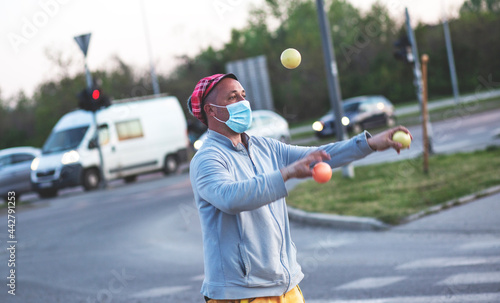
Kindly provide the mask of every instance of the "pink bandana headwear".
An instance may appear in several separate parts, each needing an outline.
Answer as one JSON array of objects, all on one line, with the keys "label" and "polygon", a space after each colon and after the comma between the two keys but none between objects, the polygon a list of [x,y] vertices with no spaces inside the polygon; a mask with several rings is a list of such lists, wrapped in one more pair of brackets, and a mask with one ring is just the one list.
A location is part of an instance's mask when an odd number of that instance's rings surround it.
[{"label": "pink bandana headwear", "polygon": [[209,125],[203,115],[202,108],[203,104],[203,100],[207,97],[211,90],[223,79],[228,77],[237,80],[236,75],[229,73],[227,74],[216,74],[201,79],[197,84],[193,92],[189,98],[187,103],[190,113],[199,120],[206,125]]}]

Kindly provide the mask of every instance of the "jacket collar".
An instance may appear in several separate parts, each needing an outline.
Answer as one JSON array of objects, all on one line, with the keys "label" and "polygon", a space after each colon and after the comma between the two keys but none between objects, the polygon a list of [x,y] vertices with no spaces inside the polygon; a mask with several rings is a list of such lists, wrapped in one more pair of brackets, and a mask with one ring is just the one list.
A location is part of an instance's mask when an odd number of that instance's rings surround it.
[{"label": "jacket collar", "polygon": [[[207,129],[207,139],[213,140],[223,145],[228,148],[230,148],[237,151],[242,151],[246,150],[245,146],[241,143],[240,143],[236,146],[233,145],[231,140],[225,136],[215,131],[209,129],[208,131]],[[241,134],[244,136],[248,143],[249,149],[251,144],[250,140],[250,136],[249,136],[245,133]]]}]

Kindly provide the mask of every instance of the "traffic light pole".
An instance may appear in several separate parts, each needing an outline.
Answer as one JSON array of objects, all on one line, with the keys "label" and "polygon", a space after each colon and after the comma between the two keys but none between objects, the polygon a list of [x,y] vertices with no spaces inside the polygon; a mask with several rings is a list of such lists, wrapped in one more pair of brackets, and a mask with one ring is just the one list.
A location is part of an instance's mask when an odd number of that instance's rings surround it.
[{"label": "traffic light pole", "polygon": [[95,130],[95,140],[98,151],[100,163],[99,173],[100,177],[100,188],[106,188],[107,186],[107,180],[105,179],[103,171],[104,171],[104,164],[102,152],[99,140],[99,127],[97,121],[96,115],[98,110],[97,111],[93,111],[93,119]]},{"label": "traffic light pole", "polygon": [[[322,39],[323,52],[327,77],[328,88],[331,106],[334,112],[335,120],[335,125],[337,141],[348,140],[348,136],[344,126],[341,122],[342,117],[344,116],[341,104],[341,94],[338,76],[338,71],[335,58],[329,23],[325,10],[323,0],[317,0],[317,11]],[[347,165],[342,167],[342,173],[343,177],[352,178],[354,177],[354,169],[352,164]]]},{"label": "traffic light pole", "polygon": [[[84,65],[86,77],[87,87],[88,91],[92,91],[93,86],[93,82],[92,77],[87,65],[87,57],[86,59],[87,54],[88,46],[90,39],[90,34],[79,36],[74,38],[77,43],[80,47],[84,55]],[[99,171],[100,179],[100,183],[99,188],[107,188],[107,182],[104,176],[103,169],[104,171],[104,164],[102,152],[99,141],[99,129],[96,117],[96,111],[93,111],[92,113],[94,128],[95,126],[95,140],[98,151],[100,163]]]},{"label": "traffic light pole", "polygon": [[[92,111],[93,122],[95,129],[95,141],[99,156],[100,164],[99,170],[100,182],[99,187],[102,188],[106,188],[107,186],[107,182],[104,176],[103,169],[104,171],[104,164],[102,152],[99,140],[99,128],[96,115],[98,110],[94,111]],[[86,60],[85,58],[85,64],[87,84],[89,91],[92,91],[93,87],[91,75],[87,67]]]}]

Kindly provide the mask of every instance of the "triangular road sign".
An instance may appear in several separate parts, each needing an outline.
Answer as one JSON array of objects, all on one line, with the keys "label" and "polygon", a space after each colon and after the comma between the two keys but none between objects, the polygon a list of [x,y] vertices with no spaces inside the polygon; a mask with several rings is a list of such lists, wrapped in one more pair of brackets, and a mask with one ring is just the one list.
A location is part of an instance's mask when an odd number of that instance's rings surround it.
[{"label": "triangular road sign", "polygon": [[74,37],[75,40],[84,54],[85,58],[86,57],[89,44],[90,40],[91,33],[87,33],[89,34],[85,34],[78,36]]}]

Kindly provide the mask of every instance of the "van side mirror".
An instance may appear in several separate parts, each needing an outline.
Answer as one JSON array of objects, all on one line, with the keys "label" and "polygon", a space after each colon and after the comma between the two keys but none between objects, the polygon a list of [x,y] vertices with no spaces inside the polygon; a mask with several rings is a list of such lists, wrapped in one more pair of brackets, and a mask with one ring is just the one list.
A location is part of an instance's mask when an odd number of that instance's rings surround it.
[{"label": "van side mirror", "polygon": [[88,149],[92,149],[97,148],[97,138],[94,138],[90,140],[88,145]]}]

